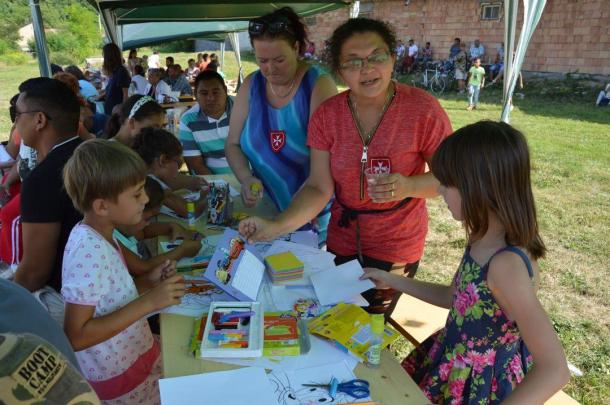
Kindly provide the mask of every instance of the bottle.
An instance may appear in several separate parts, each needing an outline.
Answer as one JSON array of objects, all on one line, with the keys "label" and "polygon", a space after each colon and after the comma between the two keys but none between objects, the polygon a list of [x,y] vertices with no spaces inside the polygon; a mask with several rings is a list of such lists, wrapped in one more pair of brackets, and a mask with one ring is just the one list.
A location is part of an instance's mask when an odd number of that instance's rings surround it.
[{"label": "bottle", "polygon": [[187,209],[187,213],[188,229],[194,231],[196,230],[195,217],[195,206],[194,202],[190,201],[187,201],[186,205]]},{"label": "bottle", "polygon": [[372,332],[371,344],[367,352],[367,357],[368,357],[366,365],[371,368],[378,368],[380,364],[384,329],[384,323],[385,319],[383,314],[371,314],[371,334]]}]

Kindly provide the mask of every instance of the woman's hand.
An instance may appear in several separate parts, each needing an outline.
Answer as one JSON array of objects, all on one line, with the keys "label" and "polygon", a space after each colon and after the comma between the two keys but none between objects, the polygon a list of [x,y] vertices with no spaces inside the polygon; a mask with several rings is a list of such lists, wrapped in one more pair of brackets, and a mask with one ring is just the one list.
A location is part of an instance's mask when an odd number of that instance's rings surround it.
[{"label": "woman's hand", "polygon": [[253,176],[248,176],[241,184],[241,194],[245,207],[254,207],[259,200],[262,199],[263,191],[263,186],[261,181],[257,178]]},{"label": "woman's hand", "polygon": [[253,243],[259,241],[266,241],[275,239],[281,233],[278,229],[276,221],[267,220],[257,217],[250,217],[243,220],[239,223],[239,233],[247,239],[248,243]]},{"label": "woman's hand", "polygon": [[378,203],[383,203],[395,201],[400,201],[410,196],[411,183],[409,178],[398,173],[395,173],[384,176],[380,176],[376,178],[367,178],[368,193],[373,202]]},{"label": "woman's hand", "polygon": [[373,268],[363,268],[364,274],[360,278],[360,280],[364,280],[369,279],[374,283],[377,289],[385,289],[392,288],[391,281],[392,275],[388,272],[379,269]]}]

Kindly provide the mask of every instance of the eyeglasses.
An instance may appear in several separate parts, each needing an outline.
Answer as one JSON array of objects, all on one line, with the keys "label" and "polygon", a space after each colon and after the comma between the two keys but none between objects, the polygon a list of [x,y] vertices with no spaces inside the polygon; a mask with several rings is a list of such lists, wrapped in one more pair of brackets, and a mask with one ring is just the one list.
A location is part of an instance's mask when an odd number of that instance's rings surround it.
[{"label": "eyeglasses", "polygon": [[366,62],[370,64],[375,66],[380,65],[386,62],[390,59],[390,53],[386,51],[376,52],[372,54],[365,58],[354,58],[340,64],[339,67],[340,69],[345,70],[355,71],[360,70],[364,67]]},{"label": "eyeglasses", "polygon": [[289,20],[269,22],[263,19],[254,19],[249,22],[248,32],[252,36],[259,36],[267,32],[271,34],[277,34],[285,32],[295,36],[295,33]]},{"label": "eyeglasses", "polygon": [[34,113],[42,113],[48,120],[52,120],[52,117],[51,117],[46,113],[43,111],[37,110],[33,110],[31,111],[22,111],[24,112],[15,111],[15,121],[17,121],[21,115],[25,114]]}]

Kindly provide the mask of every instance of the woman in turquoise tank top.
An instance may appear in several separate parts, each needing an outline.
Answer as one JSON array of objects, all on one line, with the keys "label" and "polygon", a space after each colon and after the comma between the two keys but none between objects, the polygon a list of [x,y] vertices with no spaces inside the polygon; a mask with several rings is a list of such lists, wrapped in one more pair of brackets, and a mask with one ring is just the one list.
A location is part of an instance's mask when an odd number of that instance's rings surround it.
[{"label": "woman in turquoise tank top", "polygon": [[[310,174],[310,149],[306,146],[309,117],[323,101],[337,93],[333,80],[319,69],[304,62],[299,57],[305,51],[306,35],[304,26],[292,9],[283,8],[268,15],[250,21],[249,32],[256,59],[260,69],[247,77],[237,96],[231,117],[229,133],[225,148],[226,156],[232,169],[242,186],[242,197],[246,206],[255,206],[263,190],[270,196],[279,211],[285,210]],[[319,234],[321,242],[325,239],[330,210],[327,206],[314,221],[314,228]],[[302,229],[312,229],[311,223]]]}]

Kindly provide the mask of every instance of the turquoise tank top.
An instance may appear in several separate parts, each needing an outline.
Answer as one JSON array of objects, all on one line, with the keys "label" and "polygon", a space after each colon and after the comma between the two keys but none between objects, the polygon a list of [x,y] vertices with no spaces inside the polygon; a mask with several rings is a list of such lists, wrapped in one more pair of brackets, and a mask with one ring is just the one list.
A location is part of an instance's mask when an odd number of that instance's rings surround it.
[{"label": "turquoise tank top", "polygon": [[[249,160],[255,176],[261,180],[265,189],[279,211],[285,210],[289,205],[294,195],[301,187],[310,174],[310,151],[307,145],[307,128],[309,119],[311,95],[316,82],[323,72],[315,66],[310,66],[303,78],[295,95],[287,105],[278,109],[271,106],[266,99],[266,80],[259,69],[251,79],[249,111],[241,136],[241,149]],[[330,216],[330,203],[318,216],[315,226],[311,224],[304,226],[302,230],[313,229],[317,231],[321,242],[326,239],[326,230]]]}]

